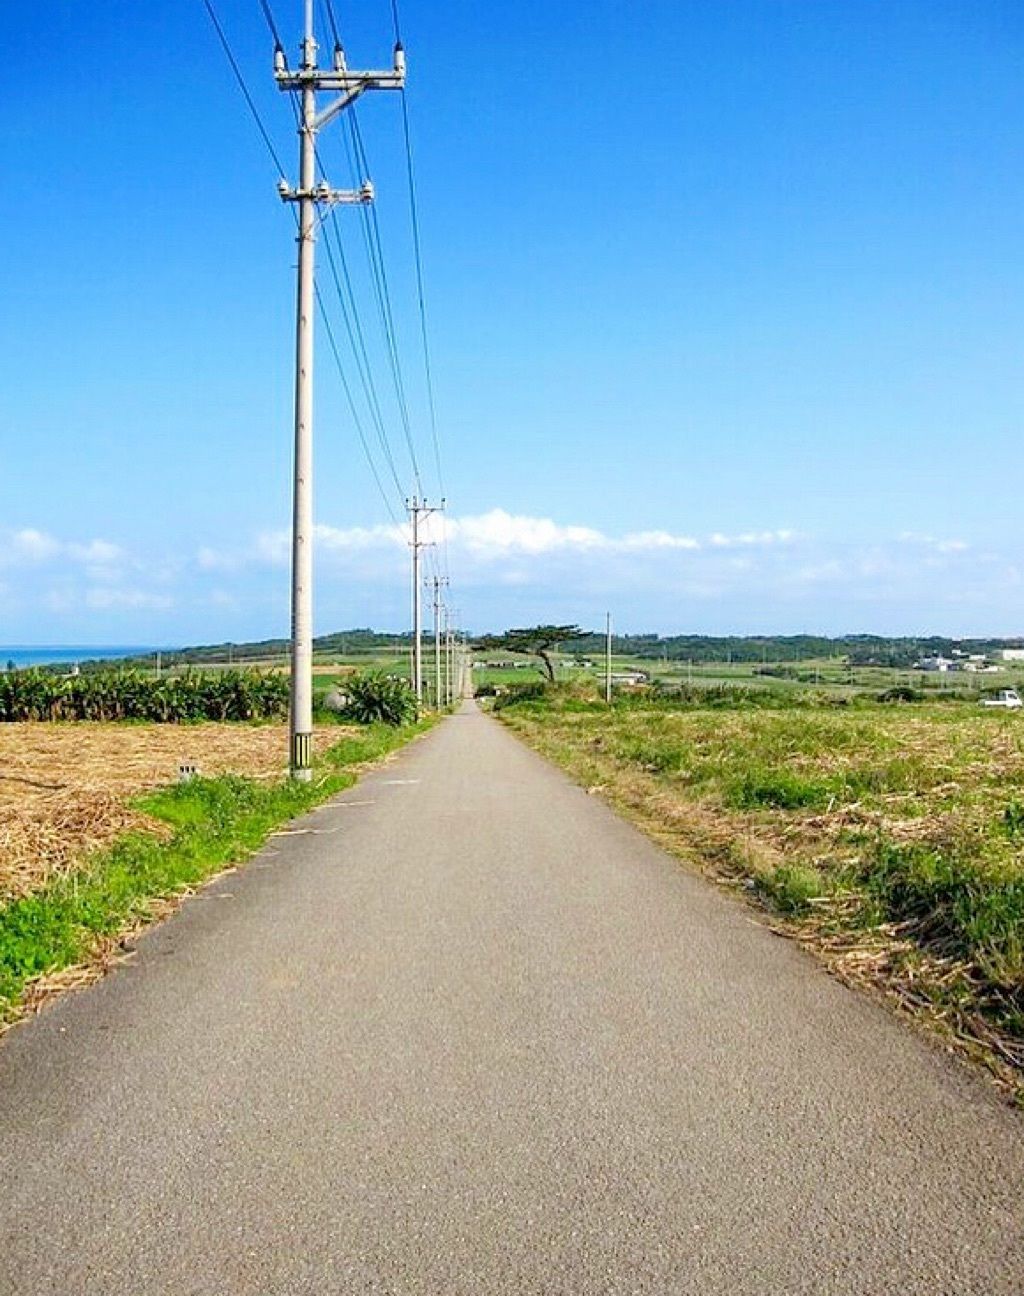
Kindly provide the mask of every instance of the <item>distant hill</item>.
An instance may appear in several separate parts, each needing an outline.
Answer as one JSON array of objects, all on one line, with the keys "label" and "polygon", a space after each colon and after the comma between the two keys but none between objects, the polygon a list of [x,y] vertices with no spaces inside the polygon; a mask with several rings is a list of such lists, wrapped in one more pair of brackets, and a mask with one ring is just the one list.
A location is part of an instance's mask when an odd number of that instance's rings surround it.
[{"label": "distant hill", "polygon": [[[613,636],[614,654],[652,660],[708,662],[788,662],[817,659],[842,659],[853,665],[873,665],[906,668],[923,656],[974,653],[996,654],[1003,648],[1024,647],[1024,639],[957,639],[943,636],[893,637],[865,634],[831,637],[805,634],[785,636],[750,636],[662,635],[651,633]],[[287,656],[290,646],[288,639],[280,638],[241,643],[219,643],[161,651],[163,666],[237,663],[243,665]],[[341,656],[368,655],[411,646],[412,632],[383,632],[364,627],[331,633],[314,639],[315,653]],[[605,651],[604,634],[595,633],[573,643],[573,653],[591,658]],[[139,657],[83,662],[83,669],[90,670],[112,665],[153,664],[154,653]],[[427,628],[424,639],[429,640],[431,631]]]}]

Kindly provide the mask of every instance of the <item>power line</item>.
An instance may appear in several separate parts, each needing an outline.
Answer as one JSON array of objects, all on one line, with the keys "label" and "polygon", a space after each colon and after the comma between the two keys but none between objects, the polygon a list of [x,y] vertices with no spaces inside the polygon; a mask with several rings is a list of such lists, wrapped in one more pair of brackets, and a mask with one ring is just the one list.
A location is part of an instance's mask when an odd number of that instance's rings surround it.
[{"label": "power line", "polygon": [[340,357],[334,332],[318,285],[315,285],[315,293],[323,324],[327,334],[330,346],[358,436],[367,462],[385,507],[392,521],[396,526],[400,525],[395,511],[385,491],[371,453],[344,369]]},{"label": "power line", "polygon": [[[361,209],[365,245],[387,353],[400,418],[417,488],[421,495],[423,490],[421,476],[412,435],[412,428],[400,359],[389,288],[376,210],[372,203]],[[346,146],[350,166],[354,176],[368,175],[369,167],[355,111],[348,114],[352,151]]]},{"label": "power line", "polygon": [[261,117],[228,41],[223,27],[219,20],[210,0],[202,0],[254,122],[275,165],[279,176],[284,176],[285,169]]},{"label": "power line", "polygon": [[404,87],[401,93],[402,113],[411,222],[415,264],[420,327],[429,414],[435,461],[440,489],[444,493],[444,482],[438,433],[431,359],[428,338],[419,220],[407,99]]},{"label": "power line", "polygon": [[330,26],[335,46],[340,47],[341,41],[333,4],[333,0],[321,0],[321,8],[326,11],[329,26]]},{"label": "power line", "polygon": [[[437,419],[432,363],[429,342],[422,258],[422,250],[410,122],[406,89],[404,85],[400,91],[411,225],[415,264],[420,330],[431,436],[440,493],[446,495]],[[401,26],[398,0],[391,0],[391,9],[396,45],[402,46]],[[446,576],[448,572],[448,541],[446,517],[442,517],[443,560]]]},{"label": "power line", "polygon": [[262,11],[275,45],[275,51],[279,51],[284,52],[284,47],[268,0],[259,0]]},{"label": "power line", "polygon": [[400,27],[399,12],[397,0],[391,0],[391,11],[396,44],[402,45]]},{"label": "power line", "polygon": [[[330,271],[334,282],[345,326],[365,397],[386,462],[400,497],[402,489],[390,445],[373,377],[348,268],[336,216],[332,211],[332,225],[342,272],[340,276],[330,235],[330,227],[324,225],[325,243]],[[342,288],[342,276],[345,283],[345,292]],[[346,306],[346,291],[349,299]]]}]

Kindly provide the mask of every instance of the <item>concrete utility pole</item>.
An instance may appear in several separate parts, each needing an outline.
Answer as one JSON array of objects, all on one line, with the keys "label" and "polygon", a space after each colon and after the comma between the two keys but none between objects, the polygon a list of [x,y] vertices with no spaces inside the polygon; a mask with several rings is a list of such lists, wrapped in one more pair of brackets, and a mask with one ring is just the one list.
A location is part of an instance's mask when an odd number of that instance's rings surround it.
[{"label": "concrete utility pole", "polygon": [[612,699],[612,623],[610,611],[606,615],[606,641],[605,684],[605,697],[606,703],[610,704]]},{"label": "concrete utility pole", "polygon": [[444,507],[443,499],[440,506],[430,507],[425,499],[421,501],[415,496],[405,505],[411,517],[411,529],[413,617],[412,673],[414,690],[418,708],[422,710],[423,698],[422,642],[422,608],[420,575],[421,565],[420,551],[427,542],[420,538],[420,520]]},{"label": "concrete utility pole", "polygon": [[447,640],[448,660],[447,693],[449,705],[453,705],[458,697],[461,697],[462,689],[458,682],[461,671],[461,663],[457,628],[461,614],[460,609],[452,608],[447,617]]},{"label": "concrete utility pole", "polygon": [[[401,45],[395,47],[392,71],[352,72],[347,69],[342,46],[335,46],[332,69],[319,71],[313,18],[314,0],[305,0],[305,19],[300,70],[289,70],[283,48],[274,49],[274,77],[280,90],[295,94],[300,101],[299,124],[300,152],[298,188],[292,188],[282,178],[277,189],[283,201],[299,204],[292,552],[290,762],[292,777],[308,782],[312,773],[312,555],[313,535],[312,468],[314,265],[317,208],[322,205],[371,203],[374,189],[368,180],[356,191],[335,190],[316,178],[316,135],[366,90],[404,88],[405,58]],[[335,92],[337,96],[317,113],[316,96],[319,90]]]},{"label": "concrete utility pole", "polygon": [[432,578],[433,594],[434,666],[434,705],[436,710],[440,710],[442,705],[441,694],[441,609],[440,590],[442,582],[440,577],[436,575]]},{"label": "concrete utility pole", "polygon": [[450,610],[446,605],[444,609],[445,633],[445,686],[444,693],[446,706],[450,706],[452,702],[452,693],[453,671],[451,617]]}]

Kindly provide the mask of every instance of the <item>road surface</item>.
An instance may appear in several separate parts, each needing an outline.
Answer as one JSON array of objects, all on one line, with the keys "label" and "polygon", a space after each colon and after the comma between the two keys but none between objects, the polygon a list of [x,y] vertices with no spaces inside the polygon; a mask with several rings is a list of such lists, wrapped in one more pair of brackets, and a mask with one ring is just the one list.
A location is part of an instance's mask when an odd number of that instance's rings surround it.
[{"label": "road surface", "polygon": [[304,1293],[554,1294],[984,1296],[1024,1292],[1024,1122],[963,1068],[870,1001],[836,984],[800,950],[758,925],[746,908],[695,878],[471,706],[269,846],[240,873],[225,876],[143,940],[137,958],[89,990],[69,996],[0,1044],[0,1293],[105,1296],[300,1296]]}]

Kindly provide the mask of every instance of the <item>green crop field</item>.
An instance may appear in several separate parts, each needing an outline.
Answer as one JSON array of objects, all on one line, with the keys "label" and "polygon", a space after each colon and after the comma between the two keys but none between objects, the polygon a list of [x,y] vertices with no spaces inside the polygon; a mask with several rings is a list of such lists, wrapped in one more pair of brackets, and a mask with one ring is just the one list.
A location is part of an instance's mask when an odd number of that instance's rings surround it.
[{"label": "green crop field", "polygon": [[881,987],[986,1061],[1012,1086],[1024,1083],[1024,715],[984,710],[974,700],[882,704],[865,695],[847,698],[819,690],[692,689],[675,698],[622,694],[610,708],[595,698],[594,688],[576,684],[532,700],[498,699],[500,716],[535,747],[623,809],[653,836],[718,879],[760,898],[789,929],[824,953],[841,976]]}]

